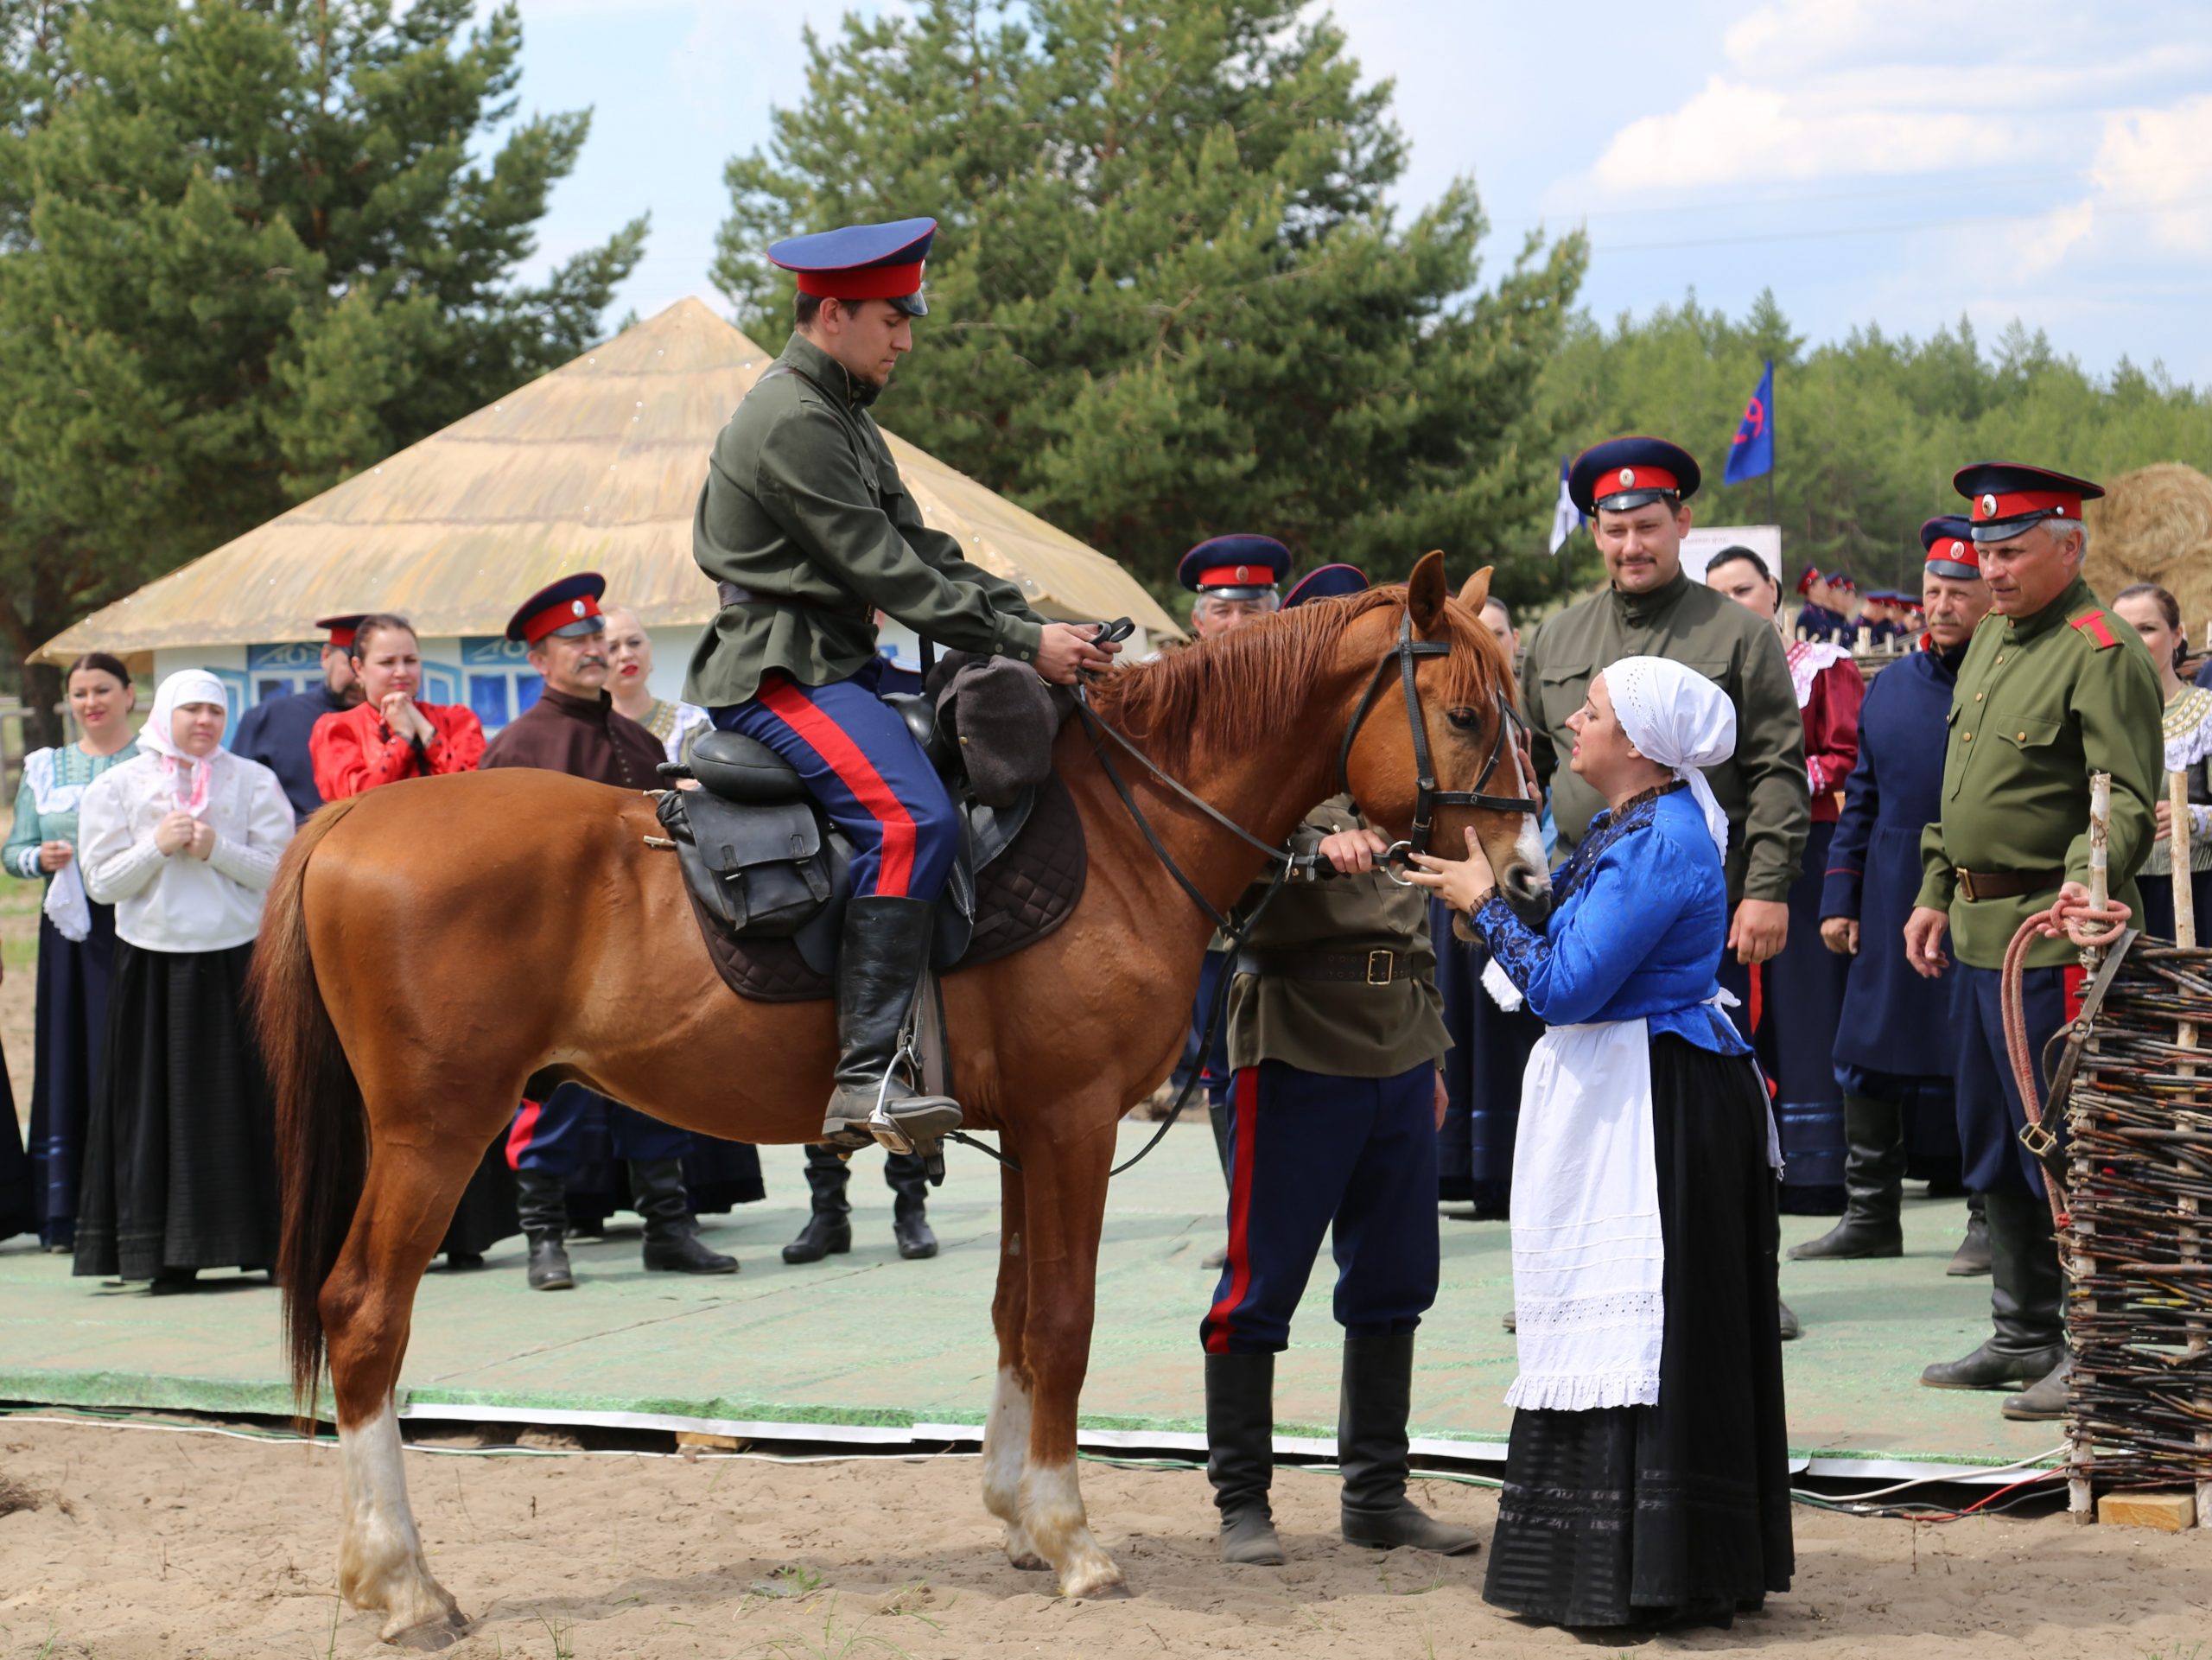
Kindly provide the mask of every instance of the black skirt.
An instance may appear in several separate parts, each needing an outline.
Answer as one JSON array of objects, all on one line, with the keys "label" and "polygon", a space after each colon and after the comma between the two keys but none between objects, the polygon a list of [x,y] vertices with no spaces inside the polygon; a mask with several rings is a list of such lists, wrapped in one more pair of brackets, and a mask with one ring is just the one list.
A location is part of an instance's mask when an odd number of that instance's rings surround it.
[{"label": "black skirt", "polygon": [[108,1055],[87,1126],[75,1242],[75,1274],[146,1281],[165,1269],[268,1267],[274,1260],[278,1220],[271,1097],[245,1013],[245,991],[251,944],[203,952],[157,952],[118,941],[109,1010]]},{"label": "black skirt", "polygon": [[1748,1059],[1721,1057],[1666,1035],[1653,1041],[1651,1068],[1665,1310],[1658,1403],[1591,1411],[1520,1410],[1515,1415],[1484,1597],[1507,1611],[1567,1626],[1610,1626],[1683,1620],[1723,1623],[1790,1585],[1794,1567],[1777,1287],[1778,1231],[1763,1091]]},{"label": "black skirt", "polygon": [[112,906],[91,904],[89,932],[84,941],[68,941],[48,918],[41,918],[36,985],[35,1064],[29,1142],[34,1212],[43,1245],[64,1249],[73,1244],[81,1174],[83,1141],[107,1045],[108,1002],[116,942]]},{"label": "black skirt", "polygon": [[1787,944],[1779,955],[1761,967],[1760,1019],[1755,1040],[1760,1062],[1775,1087],[1775,1110],[1786,1165],[1780,1207],[1786,1214],[1840,1215],[1843,1212],[1845,1148],[1842,1097],[1833,1064],[1846,986],[1853,958],[1828,951],[1820,934],[1821,900],[1834,823],[1811,824],[1803,855],[1803,871],[1789,887]]},{"label": "black skirt", "polygon": [[31,1230],[35,1224],[30,1167],[21,1139],[10,1080],[7,1075],[4,1052],[0,1052],[0,1241]]},{"label": "black skirt", "polygon": [[507,1163],[504,1131],[484,1153],[460,1200],[440,1246],[441,1253],[482,1256],[494,1244],[520,1233],[516,1177]]}]

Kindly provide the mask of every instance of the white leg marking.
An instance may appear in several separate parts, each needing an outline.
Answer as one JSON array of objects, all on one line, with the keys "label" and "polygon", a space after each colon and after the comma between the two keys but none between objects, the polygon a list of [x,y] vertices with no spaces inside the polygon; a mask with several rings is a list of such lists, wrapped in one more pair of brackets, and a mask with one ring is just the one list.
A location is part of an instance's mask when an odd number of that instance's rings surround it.
[{"label": "white leg marking", "polygon": [[1006,1523],[1005,1547],[1009,1561],[1019,1569],[1039,1570],[1050,1566],[1033,1544],[1021,1519],[1021,1484],[1030,1434],[1031,1403],[1030,1391],[1011,1368],[999,1371],[985,1432],[982,1463],[983,1498],[988,1511]]},{"label": "white leg marking", "polygon": [[1090,1534],[1080,1491],[1077,1466],[1072,1460],[1058,1466],[1030,1464],[1022,1480],[1022,1513],[1030,1536],[1039,1550],[1058,1573],[1061,1593],[1067,1597],[1091,1597],[1123,1591],[1122,1573]]},{"label": "white leg marking", "polygon": [[454,1600],[431,1576],[406,1495],[400,1432],[389,1400],[376,1416],[358,1426],[339,1431],[344,1475],[346,1515],[340,1544],[340,1587],[346,1600],[359,1608],[383,1612],[387,1619],[380,1635],[390,1641],[418,1627],[442,1625],[457,1631],[463,1623]]}]

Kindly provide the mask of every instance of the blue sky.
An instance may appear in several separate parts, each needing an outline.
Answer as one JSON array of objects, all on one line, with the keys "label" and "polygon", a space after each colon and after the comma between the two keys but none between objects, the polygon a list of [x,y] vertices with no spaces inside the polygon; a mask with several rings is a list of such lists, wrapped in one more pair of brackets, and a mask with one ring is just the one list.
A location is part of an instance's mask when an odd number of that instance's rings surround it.
[{"label": "blue sky", "polygon": [[[1412,160],[1400,199],[1417,208],[1457,173],[1475,177],[1503,251],[1529,226],[1589,228],[1595,251],[1582,302],[1603,318],[1696,294],[1733,312],[1770,285],[1799,331],[1817,342],[1866,323],[1917,335],[1965,315],[1987,340],[2016,316],[2100,374],[2124,355],[2202,385],[2212,378],[2212,10],[2202,0],[2141,0],[2093,6],[2049,0],[1676,0],[1666,8],[1599,1],[1540,7],[1433,0],[1339,0],[1332,8],[1369,76],[1392,79]],[[595,108],[591,144],[543,228],[543,259],[589,245],[644,206],[654,214],[647,257],[618,304],[648,315],[688,293],[715,300],[706,278],[728,157],[766,141],[770,108],[802,92],[802,26],[830,30],[848,6],[810,0],[524,0],[525,109]]]}]

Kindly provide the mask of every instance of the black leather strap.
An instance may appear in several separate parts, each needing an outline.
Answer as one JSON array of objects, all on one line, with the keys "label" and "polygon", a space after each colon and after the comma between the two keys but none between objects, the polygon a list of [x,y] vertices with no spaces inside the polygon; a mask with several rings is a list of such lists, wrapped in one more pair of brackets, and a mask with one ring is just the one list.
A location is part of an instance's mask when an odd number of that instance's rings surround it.
[{"label": "black leather strap", "polygon": [[1234,960],[1234,973],[1298,981],[1387,986],[1410,977],[1406,954],[1389,949],[1359,951],[1284,951],[1249,948],[1240,951]]}]

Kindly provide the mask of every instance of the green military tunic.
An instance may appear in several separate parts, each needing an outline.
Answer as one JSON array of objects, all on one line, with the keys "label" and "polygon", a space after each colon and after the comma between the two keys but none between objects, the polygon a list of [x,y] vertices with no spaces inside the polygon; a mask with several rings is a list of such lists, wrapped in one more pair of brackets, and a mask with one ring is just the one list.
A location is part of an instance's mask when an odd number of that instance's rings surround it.
[{"label": "green military tunic", "polygon": [[[1996,875],[2050,870],[2086,885],[2089,878],[2089,775],[2101,770],[2112,775],[2108,862],[2109,892],[2141,915],[2133,879],[2152,846],[2162,783],[2161,690],[2157,671],[2134,628],[2107,616],[2088,583],[2078,576],[2054,602],[2029,618],[1988,617],[1976,631],[1960,668],[1946,741],[1940,818],[1923,833],[1923,882],[1916,903],[1949,913],[1953,952],[1962,964],[1998,970],[2019,925],[2056,898],[2057,880],[2031,894],[1968,901],[1960,891],[1959,870]],[[2031,967],[2064,966],[2078,960],[2077,948],[2063,938],[2037,941],[2028,955]]]},{"label": "green military tunic", "polygon": [[951,648],[1034,662],[1045,620],[1031,611],[1017,586],[967,561],[954,537],[927,527],[868,409],[879,389],[854,380],[834,358],[795,333],[779,359],[754,385],[717,438],[694,520],[695,560],[723,588],[724,605],[694,652],[683,697],[709,709],[751,699],[766,671],[781,669],[804,685],[822,685],[854,676],[877,655],[874,614],[879,609],[932,642]]},{"label": "green military tunic", "polygon": [[[1426,888],[1399,886],[1379,872],[1289,884],[1269,902],[1244,944],[1252,952],[1367,959],[1370,967],[1357,980],[1314,980],[1276,973],[1236,974],[1228,1011],[1230,1064],[1239,1070],[1271,1059],[1323,1076],[1370,1078],[1393,1078],[1424,1062],[1436,1063],[1451,1046],[1435,983]],[[1315,809],[1293,835],[1294,850],[1310,855],[1328,835],[1365,826],[1342,795]],[[1250,907],[1265,888],[1256,884],[1243,904]]]},{"label": "green military tunic", "polygon": [[1542,622],[1527,646],[1520,678],[1539,779],[1549,785],[1561,859],[1580,843],[1605,799],[1565,764],[1573,744],[1566,721],[1583,706],[1590,681],[1611,663],[1632,655],[1656,655],[1694,669],[1723,688],[1737,714],[1738,729],[1734,756],[1705,773],[1730,825],[1726,873],[1730,903],[1746,898],[1784,902],[1798,873],[1810,820],[1810,798],[1802,720],[1782,644],[1773,626],[1741,605],[1678,573],[1675,580],[1644,595],[1611,590],[1576,604]]}]

